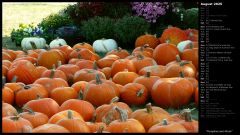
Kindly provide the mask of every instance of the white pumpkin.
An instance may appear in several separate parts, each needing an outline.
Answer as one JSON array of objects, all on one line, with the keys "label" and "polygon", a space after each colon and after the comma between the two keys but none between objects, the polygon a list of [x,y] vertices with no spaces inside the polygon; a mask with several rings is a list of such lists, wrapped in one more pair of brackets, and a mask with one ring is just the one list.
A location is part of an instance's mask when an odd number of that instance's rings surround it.
[{"label": "white pumpkin", "polygon": [[[24,38],[21,42],[21,46],[23,50],[37,49],[41,49],[45,48],[46,42],[47,41],[43,38],[33,37],[27,37],[29,38]],[[32,44],[33,43],[35,44]]]},{"label": "white pumpkin", "polygon": [[179,42],[177,46],[178,50],[182,53],[184,51],[185,47],[191,43],[193,42],[190,40],[187,40]]},{"label": "white pumpkin", "polygon": [[62,45],[67,45],[66,41],[64,39],[58,38],[50,42],[49,47],[50,45],[50,48],[58,47]]},{"label": "white pumpkin", "polygon": [[100,39],[93,42],[93,47],[95,51],[95,52],[100,53],[106,53],[117,48],[118,46],[115,40],[113,39]]}]

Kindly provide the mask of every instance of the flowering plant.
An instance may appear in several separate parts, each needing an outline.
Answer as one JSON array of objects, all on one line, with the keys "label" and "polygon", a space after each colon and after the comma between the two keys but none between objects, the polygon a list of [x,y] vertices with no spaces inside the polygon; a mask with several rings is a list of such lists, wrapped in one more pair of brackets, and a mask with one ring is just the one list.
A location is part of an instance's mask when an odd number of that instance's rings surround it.
[{"label": "flowering plant", "polygon": [[149,22],[156,23],[156,20],[161,16],[165,15],[167,11],[169,8],[169,3],[167,2],[133,2],[132,5],[132,10],[135,11],[137,16],[142,16]]},{"label": "flowering plant", "polygon": [[32,22],[31,24],[25,25],[27,24],[19,24],[19,28],[17,29],[13,29],[11,33],[11,37],[12,41],[15,41],[17,45],[20,45],[23,38],[28,37],[38,37],[42,36],[43,32],[42,27],[34,26]]}]

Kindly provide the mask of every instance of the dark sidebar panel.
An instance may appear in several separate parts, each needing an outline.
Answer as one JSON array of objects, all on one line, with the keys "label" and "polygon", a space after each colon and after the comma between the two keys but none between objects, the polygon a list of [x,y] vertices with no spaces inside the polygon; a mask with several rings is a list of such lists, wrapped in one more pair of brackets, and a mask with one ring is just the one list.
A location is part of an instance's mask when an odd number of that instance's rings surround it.
[{"label": "dark sidebar panel", "polygon": [[213,1],[209,2],[205,1],[201,1],[199,4],[199,24],[200,36],[199,34],[200,42],[199,46],[200,50],[199,55],[200,65],[199,84],[200,92],[199,90],[200,110],[200,121],[199,119],[200,127],[200,134],[203,133],[211,134],[212,133],[235,134],[239,134],[239,125],[237,124],[239,119],[238,113],[240,101],[238,100],[240,99],[238,94],[240,82],[239,76],[240,66],[240,54],[239,50],[240,40],[240,36],[238,28],[240,23],[239,22],[239,12],[237,12],[240,8],[235,6],[239,4],[229,1]]}]

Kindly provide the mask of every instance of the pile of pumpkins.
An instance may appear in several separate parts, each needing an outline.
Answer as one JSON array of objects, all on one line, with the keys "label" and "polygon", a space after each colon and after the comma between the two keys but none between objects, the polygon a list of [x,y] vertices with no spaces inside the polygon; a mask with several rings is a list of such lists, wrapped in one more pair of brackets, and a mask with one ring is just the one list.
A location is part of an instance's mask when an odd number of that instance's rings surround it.
[{"label": "pile of pumpkins", "polygon": [[[93,46],[88,43],[79,43],[70,48],[63,39],[57,39],[51,43],[44,49],[32,40],[24,41],[25,45],[24,51],[18,50],[2,49],[2,74],[4,83],[2,89],[2,131],[5,132],[73,132],[96,133],[126,133],[137,132],[141,133],[150,132],[164,133],[187,132],[198,132],[198,121],[191,118],[191,109],[184,109],[180,114],[169,114],[164,108],[178,108],[189,104],[193,99],[198,107],[198,31],[194,29],[182,30],[176,27],[170,27],[165,30],[160,38],[150,34],[146,34],[137,38],[135,44],[135,49],[130,53],[126,50],[119,47],[113,39],[101,39],[93,43]],[[145,106],[145,108],[132,111],[131,105]],[[106,52],[105,56],[101,58],[96,52]],[[23,112],[19,113],[14,106],[22,108]],[[153,101],[156,106],[152,106],[148,101]]]}]

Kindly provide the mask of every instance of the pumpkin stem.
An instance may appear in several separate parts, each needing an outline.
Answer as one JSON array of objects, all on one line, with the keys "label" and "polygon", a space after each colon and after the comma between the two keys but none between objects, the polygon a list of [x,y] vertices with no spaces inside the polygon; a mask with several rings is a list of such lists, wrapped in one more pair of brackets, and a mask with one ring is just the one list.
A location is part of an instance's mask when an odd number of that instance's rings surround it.
[{"label": "pumpkin stem", "polygon": [[50,78],[53,79],[55,72],[55,70],[53,69],[51,69]]},{"label": "pumpkin stem", "polygon": [[97,133],[102,133],[104,129],[104,126],[102,124],[97,131]]},{"label": "pumpkin stem", "polygon": [[150,70],[149,72],[148,70],[145,75],[145,77],[149,78],[151,74]]},{"label": "pumpkin stem", "polygon": [[2,76],[2,87],[3,89],[6,82],[6,77],[4,76]]},{"label": "pumpkin stem", "polygon": [[73,119],[73,114],[71,110],[69,110],[68,113],[68,119]]},{"label": "pumpkin stem", "polygon": [[185,76],[183,72],[181,72],[183,71],[179,72],[179,76],[182,78],[186,77]]},{"label": "pumpkin stem", "polygon": [[27,110],[28,112],[29,113],[33,115],[35,115],[35,113],[30,107],[26,106],[22,107],[23,110]]},{"label": "pumpkin stem", "polygon": [[191,111],[195,110],[195,108],[191,109],[187,108],[189,109],[185,109],[181,112],[181,116],[186,120],[184,121],[191,122],[192,121],[191,112]]},{"label": "pumpkin stem", "polygon": [[137,92],[137,97],[141,97],[142,96],[144,92],[144,88],[143,88]]},{"label": "pumpkin stem", "polygon": [[98,70],[98,68],[96,60],[94,60],[93,64],[93,68],[94,70]]},{"label": "pumpkin stem", "polygon": [[147,113],[152,113],[152,107],[151,103],[149,103],[146,105]]},{"label": "pumpkin stem", "polygon": [[38,94],[37,93],[36,99],[41,99],[42,97]]},{"label": "pumpkin stem", "polygon": [[119,52],[123,49],[120,47],[118,47],[117,50]]},{"label": "pumpkin stem", "polygon": [[112,101],[111,99],[110,104],[113,103],[115,103],[119,101],[119,97],[115,96],[117,97],[112,98]]},{"label": "pumpkin stem", "polygon": [[19,115],[15,115],[13,116],[9,119],[16,121],[18,121],[20,117]]},{"label": "pumpkin stem", "polygon": [[[190,49],[193,49],[194,47],[193,42],[192,44],[192,40],[189,45]],[[190,31],[190,33],[191,33],[191,32]]]},{"label": "pumpkin stem", "polygon": [[77,58],[79,59],[83,59],[82,58],[81,54],[78,54]]},{"label": "pumpkin stem", "polygon": [[63,46],[60,42],[59,45],[59,46]]},{"label": "pumpkin stem", "polygon": [[32,87],[28,85],[26,85],[22,88],[26,89],[30,89]]},{"label": "pumpkin stem", "polygon": [[37,47],[35,43],[36,42],[30,41],[31,47],[32,45],[33,50],[37,49]]},{"label": "pumpkin stem", "polygon": [[187,64],[191,64],[190,63],[189,61],[184,61],[179,63],[181,67]]},{"label": "pumpkin stem", "polygon": [[16,83],[17,82],[17,78],[18,78],[16,75],[12,78],[11,83]]},{"label": "pumpkin stem", "polygon": [[96,122],[96,115],[97,117],[96,113],[95,111],[91,120],[91,122],[94,122],[92,123]]},{"label": "pumpkin stem", "polygon": [[23,128],[21,128],[21,133],[25,133],[25,130],[28,130],[28,132],[32,133],[32,127],[28,126],[23,126]]},{"label": "pumpkin stem", "polygon": [[144,56],[140,54],[138,55],[137,56],[137,60],[143,60],[144,58]]},{"label": "pumpkin stem", "polygon": [[170,43],[170,39],[168,39],[165,41],[168,45]]},{"label": "pumpkin stem", "polygon": [[62,61],[58,61],[57,66],[58,67],[62,65]]},{"label": "pumpkin stem", "polygon": [[98,74],[96,74],[96,83],[98,84],[102,84],[102,82],[100,78],[100,75]]},{"label": "pumpkin stem", "polygon": [[50,46],[46,44],[45,46],[46,50],[50,50]]},{"label": "pumpkin stem", "polygon": [[181,59],[179,55],[176,55],[176,61],[180,63],[181,61]]},{"label": "pumpkin stem", "polygon": [[162,124],[163,125],[168,125],[168,123],[167,119],[163,119]]},{"label": "pumpkin stem", "polygon": [[82,89],[80,89],[78,99],[82,100],[83,98],[83,93]]},{"label": "pumpkin stem", "polygon": [[108,125],[114,120],[113,115],[115,108],[114,106],[112,109],[108,111],[106,115],[102,118],[102,122],[103,122]]},{"label": "pumpkin stem", "polygon": [[53,63],[52,69],[55,70],[56,69],[56,65],[54,64]]},{"label": "pumpkin stem", "polygon": [[119,107],[116,106],[115,109],[118,113],[119,111],[120,117],[121,122],[126,122],[128,118],[127,111],[124,110],[119,108]]}]

